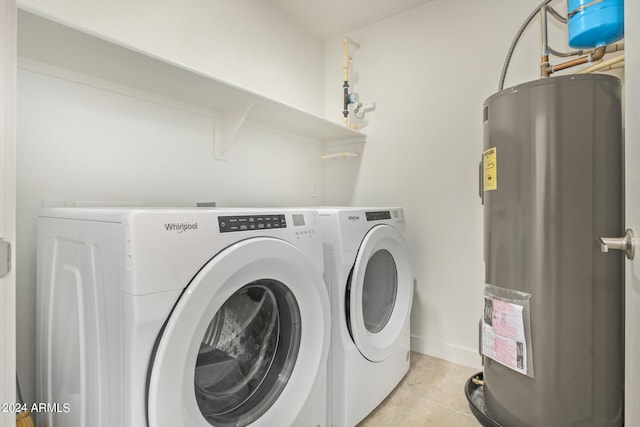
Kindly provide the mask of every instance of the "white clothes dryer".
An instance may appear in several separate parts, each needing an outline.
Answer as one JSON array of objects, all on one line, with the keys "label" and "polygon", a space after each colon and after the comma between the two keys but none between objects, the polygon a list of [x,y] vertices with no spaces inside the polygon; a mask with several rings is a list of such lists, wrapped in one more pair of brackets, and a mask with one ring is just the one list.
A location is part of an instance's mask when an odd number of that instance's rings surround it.
[{"label": "white clothes dryer", "polygon": [[324,245],[325,261],[325,280],[329,290],[332,314],[332,344],[329,365],[330,394],[329,398],[331,423],[335,427],[353,427],[379,405],[399,383],[409,369],[410,340],[409,321],[413,292],[413,278],[406,238],[404,211],[400,208],[345,208],[318,208]]},{"label": "white clothes dryer", "polygon": [[37,414],[40,427],[96,427],[119,426],[133,427],[280,426],[326,426],[326,365],[330,341],[330,305],[323,277],[323,257],[317,212],[306,210],[299,211],[164,209],[105,209],[63,208],[42,210],[38,225],[37,335],[37,401],[58,404],[67,410]]}]

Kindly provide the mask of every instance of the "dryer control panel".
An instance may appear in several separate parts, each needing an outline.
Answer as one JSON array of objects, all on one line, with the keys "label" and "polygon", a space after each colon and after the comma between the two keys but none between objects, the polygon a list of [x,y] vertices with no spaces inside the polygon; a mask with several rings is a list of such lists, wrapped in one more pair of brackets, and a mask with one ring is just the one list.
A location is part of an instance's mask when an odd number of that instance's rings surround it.
[{"label": "dryer control panel", "polygon": [[391,220],[391,212],[389,211],[376,211],[374,212],[365,212],[366,217],[367,221]]},{"label": "dryer control panel", "polygon": [[219,229],[221,233],[230,232],[256,230],[274,229],[287,227],[285,215],[279,214],[273,214],[271,215],[253,215],[231,216],[222,216],[218,217]]}]

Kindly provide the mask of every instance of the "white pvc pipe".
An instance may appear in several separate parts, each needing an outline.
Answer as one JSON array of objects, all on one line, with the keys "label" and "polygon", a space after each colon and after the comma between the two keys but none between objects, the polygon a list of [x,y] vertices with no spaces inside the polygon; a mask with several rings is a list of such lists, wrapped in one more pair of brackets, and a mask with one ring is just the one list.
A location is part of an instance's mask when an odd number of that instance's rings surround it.
[{"label": "white pvc pipe", "polygon": [[610,67],[613,65],[624,61],[625,57],[624,55],[621,55],[606,61],[601,62],[585,69],[576,72],[575,74],[585,74],[601,70],[605,68]]},{"label": "white pvc pipe", "polygon": [[325,154],[319,157],[323,160],[329,159],[346,158],[355,158],[359,157],[359,153],[349,152],[337,152],[339,153]]},{"label": "white pvc pipe", "polygon": [[[348,41],[346,35],[343,40],[343,79],[345,86],[348,86],[349,74],[349,68],[348,45]],[[344,112],[345,116],[343,118],[343,123],[345,126],[349,126],[348,111],[348,105],[346,99],[348,91],[344,88]]]}]

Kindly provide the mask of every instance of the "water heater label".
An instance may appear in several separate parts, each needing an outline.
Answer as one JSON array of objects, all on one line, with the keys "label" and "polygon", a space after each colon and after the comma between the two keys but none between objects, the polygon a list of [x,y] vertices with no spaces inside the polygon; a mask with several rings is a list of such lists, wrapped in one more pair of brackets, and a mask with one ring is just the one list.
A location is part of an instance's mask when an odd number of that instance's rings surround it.
[{"label": "water heater label", "polygon": [[497,151],[496,146],[488,149],[483,152],[483,187],[484,191],[497,190],[497,163],[496,159]]},{"label": "water heater label", "polygon": [[519,305],[505,302],[498,299],[485,297],[483,328],[483,354],[511,369],[524,374],[527,373],[527,358],[523,319],[523,307]]}]

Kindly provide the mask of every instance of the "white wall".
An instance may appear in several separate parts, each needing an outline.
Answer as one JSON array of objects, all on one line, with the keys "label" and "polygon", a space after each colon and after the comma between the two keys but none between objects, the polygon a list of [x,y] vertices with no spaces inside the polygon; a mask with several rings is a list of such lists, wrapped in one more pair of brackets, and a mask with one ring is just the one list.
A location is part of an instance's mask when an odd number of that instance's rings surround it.
[{"label": "white wall", "polygon": [[[484,274],[482,251],[482,209],[478,194],[478,168],[482,147],[482,106],[485,99],[496,91],[506,52],[516,32],[529,13],[539,4],[539,0],[511,1],[439,0],[348,34],[362,47],[352,51],[353,59],[351,85],[363,101],[376,101],[376,111],[365,115],[367,142],[361,147],[362,159],[350,169],[345,164],[332,166],[335,173],[325,175],[327,203],[351,203],[355,205],[399,205],[405,207],[416,280],[416,289],[411,323],[412,349],[479,368],[478,343],[478,323],[482,306],[481,297]],[[539,69],[539,22],[536,18],[525,34],[514,55],[505,87],[538,78]],[[341,121],[342,99],[342,37],[325,42],[326,116]],[[558,49],[565,48],[564,37],[551,44]]]},{"label": "white wall", "polygon": [[18,0],[19,7],[73,27],[172,61],[200,71],[209,75],[292,105],[317,113],[323,113],[323,44],[320,39],[305,32],[281,11],[264,0],[190,0],[186,2],[145,0],[82,0]]},{"label": "white wall", "polygon": [[[94,203],[192,206],[199,201],[215,201],[220,206],[270,206],[323,204],[323,178],[322,147],[246,125],[241,128],[225,162],[213,159],[214,128],[211,118],[168,105],[162,105],[21,69],[18,74],[17,271],[17,339],[18,371],[25,400],[32,403],[35,398],[35,228],[37,211],[43,199]],[[179,2],[125,1],[68,1],[24,0],[19,6],[33,12],[199,70],[214,77],[313,112],[322,113],[324,45],[322,41],[305,33],[270,4],[261,0],[191,0],[187,6]]]}]

